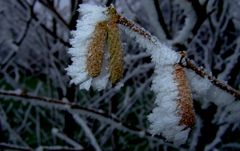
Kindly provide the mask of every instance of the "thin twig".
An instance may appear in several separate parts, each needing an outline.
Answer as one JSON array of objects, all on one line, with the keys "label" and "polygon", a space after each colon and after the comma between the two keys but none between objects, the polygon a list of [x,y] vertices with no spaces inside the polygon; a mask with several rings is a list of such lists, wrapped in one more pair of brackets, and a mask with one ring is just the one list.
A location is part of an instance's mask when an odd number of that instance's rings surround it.
[{"label": "thin twig", "polygon": [[124,123],[118,119],[118,118],[113,115],[110,115],[106,113],[97,111],[90,109],[82,107],[75,103],[72,103],[55,99],[53,99],[45,97],[37,96],[26,94],[22,94],[18,92],[10,91],[0,90],[0,96],[15,97],[20,99],[24,99],[24,101],[34,104],[51,107],[56,107],[57,105],[57,109],[59,109],[66,110],[73,114],[78,113],[85,116],[90,116],[98,120],[103,120],[104,122],[109,124],[116,128],[125,132],[129,132],[131,134],[136,135],[140,137],[149,137],[153,139],[155,139],[159,141],[164,140],[165,139],[161,136],[156,136],[158,135],[153,136],[147,131],[143,129],[138,128],[132,125]]},{"label": "thin twig", "polygon": [[72,146],[77,149],[82,150],[83,148],[83,146],[73,140],[64,134],[60,132],[59,131],[57,128],[53,128],[52,130],[52,134],[56,136],[60,139],[64,141],[68,144]]},{"label": "thin twig", "polygon": [[[208,74],[202,69],[198,67],[189,59],[184,56],[183,57],[186,59],[181,59],[183,60],[179,62],[180,65],[184,67],[192,70],[197,74],[203,78],[205,78],[206,77],[212,84],[221,89],[232,95],[239,100],[240,100],[240,92],[228,85],[224,83],[212,76]],[[119,19],[118,23],[122,25],[127,27],[134,32],[139,33],[137,34],[141,35],[149,40],[154,43],[154,41],[155,37],[151,35],[151,34],[141,27],[140,27],[133,22],[124,17],[123,17],[119,15]],[[179,54],[182,56],[182,54],[180,52]]]},{"label": "thin twig", "polygon": [[43,0],[39,0],[40,3],[47,8],[47,10],[51,12],[55,17],[56,18],[60,20],[64,26],[68,28],[69,30],[69,25],[65,20],[59,13],[53,5],[49,5],[48,3]]},{"label": "thin twig", "polygon": [[35,151],[88,151],[88,149],[76,149],[65,146],[40,146],[36,148]]},{"label": "thin twig", "polygon": [[87,125],[85,121],[81,118],[78,116],[80,115],[74,114],[73,117],[78,125],[82,127],[82,128],[85,133],[85,134],[89,139],[92,145],[95,149],[97,151],[101,151],[100,145],[98,143],[94,135],[90,129]]},{"label": "thin twig", "polygon": [[124,17],[119,15],[119,18],[118,23],[129,28],[133,31],[137,33],[150,40],[152,39],[152,35],[141,27],[138,26],[133,22]]},{"label": "thin twig", "polygon": [[31,148],[19,146],[11,144],[4,143],[0,143],[0,149],[12,150],[21,151],[33,151]]},{"label": "thin twig", "polygon": [[162,9],[161,11],[159,0],[154,0],[154,4],[158,15],[159,24],[160,23],[166,36],[168,39],[172,38],[168,30],[167,25],[165,22],[162,12]]},{"label": "thin twig", "polygon": [[[59,42],[61,42],[64,46],[69,47],[71,46],[69,42],[68,42],[63,39],[61,38],[63,37],[61,37],[52,31],[44,24],[40,22],[39,24],[44,31],[45,31],[51,36],[55,39],[59,40]],[[30,12],[33,14],[31,14],[33,19],[35,20],[33,21],[39,22],[40,21],[38,17],[35,13],[34,11]],[[30,3],[29,5],[28,3],[28,7],[31,7]],[[22,4],[21,6],[23,7]]]},{"label": "thin twig", "polygon": [[179,62],[180,65],[184,67],[192,70],[197,74],[203,78],[207,78],[212,84],[229,93],[239,100],[240,100],[240,92],[228,85],[229,84],[223,83],[223,82],[208,74],[202,69],[196,66],[190,59],[186,58],[182,61],[184,62]]}]

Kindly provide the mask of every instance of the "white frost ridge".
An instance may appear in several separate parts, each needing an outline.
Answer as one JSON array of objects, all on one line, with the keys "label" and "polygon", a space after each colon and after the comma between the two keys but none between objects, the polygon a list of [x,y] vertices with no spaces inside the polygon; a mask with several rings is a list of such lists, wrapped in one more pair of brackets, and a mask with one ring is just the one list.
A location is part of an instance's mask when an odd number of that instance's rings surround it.
[{"label": "white frost ridge", "polygon": [[[72,78],[71,83],[78,84],[80,84],[80,89],[84,89],[89,90],[89,89],[91,85],[95,88],[99,90],[101,90],[105,88],[107,84],[108,80],[108,74],[105,70],[107,69],[103,68],[101,73],[98,77],[94,78],[93,78],[89,76],[86,68],[87,66],[87,56],[89,44],[93,36],[96,24],[107,19],[107,17],[105,13],[106,9],[106,8],[94,5],[88,4],[81,4],[79,9],[80,15],[82,15],[81,19],[77,21],[77,30],[72,32],[73,37],[70,41],[72,48],[69,48],[69,52],[68,53],[72,56],[71,60],[74,62],[71,65],[66,68],[67,72],[68,75]],[[104,56],[105,61],[106,60],[106,56]]]},{"label": "white frost ridge", "polygon": [[151,124],[150,127],[150,132],[155,135],[155,134],[159,134],[164,136],[168,141],[172,141],[176,144],[184,144],[188,136],[189,129],[185,130],[182,130],[186,127],[179,125],[181,117],[178,114],[177,102],[178,94],[178,89],[176,84],[174,80],[173,74],[174,70],[173,66],[168,65],[166,66],[162,66],[155,70],[155,74],[152,85],[152,89],[155,94],[156,94],[155,107],[150,115],[148,115],[148,119]]},{"label": "white frost ridge", "polygon": [[151,53],[152,61],[155,65],[155,71],[154,75],[151,89],[152,89],[156,96],[155,107],[152,112],[148,115],[148,119],[150,123],[150,132],[154,135],[160,135],[164,136],[167,140],[172,142],[178,145],[185,143],[187,139],[190,128],[184,129],[187,127],[179,125],[181,118],[177,111],[179,110],[177,107],[178,91],[177,84],[174,80],[174,65],[179,62],[180,58],[179,54],[167,46],[159,42],[157,38],[153,37],[150,40],[126,28],[123,28],[129,36],[135,38],[139,45],[146,49],[150,55]]},{"label": "white frost ridge", "polygon": [[150,132],[153,134],[159,134],[164,136],[168,141],[172,141],[176,144],[182,144],[186,142],[190,128],[184,130],[185,126],[181,126],[179,125],[181,118],[178,112],[179,108],[177,106],[177,102],[179,90],[178,89],[177,84],[174,79],[174,65],[178,62],[179,58],[178,54],[165,45],[161,45],[161,47],[151,51],[152,60],[155,65],[155,73],[152,84],[152,89],[156,96],[155,104],[156,106],[148,117],[149,122],[151,123],[150,128]]}]

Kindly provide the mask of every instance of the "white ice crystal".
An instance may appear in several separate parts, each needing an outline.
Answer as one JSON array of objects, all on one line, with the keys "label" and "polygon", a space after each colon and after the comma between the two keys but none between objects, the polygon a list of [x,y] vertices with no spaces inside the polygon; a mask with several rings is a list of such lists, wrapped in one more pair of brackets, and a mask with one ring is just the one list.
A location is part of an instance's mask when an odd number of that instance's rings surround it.
[{"label": "white ice crystal", "polygon": [[188,129],[184,129],[185,127],[179,125],[181,117],[179,116],[177,106],[178,93],[178,89],[175,81],[174,80],[174,69],[173,65],[164,65],[157,67],[157,64],[156,66],[155,73],[152,85],[152,89],[155,94],[156,94],[155,107],[150,115],[148,115],[148,119],[151,124],[150,127],[150,132],[155,135],[156,134],[160,134],[164,136],[167,140],[172,141],[176,144],[180,145],[181,144],[185,143],[188,136],[189,128]]},{"label": "white ice crystal", "polygon": [[215,86],[205,77],[201,77],[195,73],[195,72],[188,69],[189,70],[186,70],[188,80],[190,83],[191,88],[194,98],[200,101],[203,107],[204,108],[208,107],[208,106],[210,102],[220,107],[221,106],[225,106],[233,102],[235,98],[235,97],[221,89]]},{"label": "white ice crystal", "polygon": [[[108,73],[104,71],[106,70],[103,65],[102,71],[99,77],[93,78],[88,75],[87,70],[87,62],[86,64],[87,59],[88,47],[91,40],[94,32],[96,24],[107,19],[107,17],[105,13],[106,9],[106,8],[103,7],[90,4],[82,4],[80,5],[79,6],[79,10],[81,17],[81,19],[77,21],[77,28],[76,30],[72,32],[73,37],[70,41],[72,48],[69,48],[69,53],[72,57],[71,59],[73,63],[65,70],[67,70],[67,74],[72,78],[71,83],[78,84],[79,84],[80,89],[84,89],[88,90],[89,89],[91,85],[98,90],[101,90],[105,88],[108,82]],[[104,59],[106,60],[106,56]]]},{"label": "white ice crystal", "polygon": [[193,93],[195,98],[199,98],[200,100],[204,95],[205,97],[210,88],[211,84],[211,82],[210,81],[206,79],[201,77],[195,73],[193,72],[195,71],[187,70],[186,69],[186,74],[188,79],[190,83],[189,83],[191,87],[191,89]]},{"label": "white ice crystal", "polygon": [[178,91],[177,85],[174,79],[174,65],[180,61],[180,55],[172,49],[166,45],[161,43],[158,39],[153,36],[149,39],[135,32],[134,32],[127,28],[123,28],[130,37],[135,38],[136,42],[142,47],[145,48],[152,58],[152,62],[154,63],[155,67],[151,90],[156,94],[155,105],[156,106],[153,110],[152,113],[148,115],[148,119],[150,123],[150,132],[154,135],[158,134],[162,135],[169,141],[171,141],[178,145],[185,143],[187,139],[190,129],[179,125],[181,117],[179,116],[177,107]]}]

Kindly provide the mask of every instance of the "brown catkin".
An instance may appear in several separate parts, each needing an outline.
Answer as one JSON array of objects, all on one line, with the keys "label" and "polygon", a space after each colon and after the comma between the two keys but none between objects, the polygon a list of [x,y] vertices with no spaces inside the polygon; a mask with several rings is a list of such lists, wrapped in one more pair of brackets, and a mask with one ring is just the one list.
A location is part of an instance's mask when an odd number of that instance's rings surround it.
[{"label": "brown catkin", "polygon": [[177,87],[179,92],[178,97],[179,97],[177,101],[179,112],[177,113],[181,116],[180,125],[184,125],[188,127],[193,127],[195,123],[195,114],[193,106],[192,96],[190,88],[187,80],[186,77],[184,69],[180,65],[176,64],[174,67],[175,70],[174,75],[175,80],[177,84]]},{"label": "brown catkin", "polygon": [[109,53],[110,54],[109,67],[110,77],[110,81],[114,84],[120,80],[122,78],[124,70],[123,65],[123,51],[121,43],[120,34],[119,29],[117,25],[118,17],[116,14],[116,12],[113,7],[112,9],[110,6],[108,13],[109,12],[110,17],[107,28],[108,30],[108,36],[107,40]]},{"label": "brown catkin", "polygon": [[90,76],[94,77],[98,76],[101,72],[103,60],[104,52],[104,45],[106,41],[107,31],[107,25],[106,21],[101,21],[103,22],[100,22],[96,25],[93,36],[91,40],[88,48],[87,61],[87,71]]}]

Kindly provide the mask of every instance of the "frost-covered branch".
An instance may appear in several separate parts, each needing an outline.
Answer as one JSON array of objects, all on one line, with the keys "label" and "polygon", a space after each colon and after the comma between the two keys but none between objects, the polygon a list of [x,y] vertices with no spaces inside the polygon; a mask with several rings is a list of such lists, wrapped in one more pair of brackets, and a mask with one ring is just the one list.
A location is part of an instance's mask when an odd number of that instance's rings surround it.
[{"label": "frost-covered branch", "polygon": [[189,59],[185,58],[182,62],[178,62],[184,67],[190,69],[203,78],[207,78],[212,84],[221,89],[232,95],[237,99],[240,100],[240,92],[237,90],[233,88],[227,84],[222,82],[214,77],[206,73],[203,69],[198,67]]},{"label": "frost-covered branch", "polygon": [[43,106],[46,107],[51,107],[56,108],[62,110],[66,110],[73,114],[79,113],[80,114],[85,116],[89,116],[93,118],[104,122],[109,124],[123,132],[128,132],[131,134],[141,137],[148,137],[152,139],[163,139],[161,136],[155,136],[152,138],[152,135],[147,131],[133,126],[122,122],[117,118],[113,115],[109,115],[100,111],[89,109],[82,107],[75,103],[72,103],[64,101],[53,99],[45,97],[36,96],[28,94],[24,94],[17,92],[0,90],[0,96],[5,98],[10,98],[14,97],[15,99],[13,100],[18,101],[17,99],[20,99],[20,101],[27,102],[37,105]]},{"label": "frost-covered branch", "polygon": [[81,118],[78,116],[80,115],[74,114],[73,117],[78,125],[82,127],[83,131],[84,131],[86,136],[88,137],[92,145],[95,149],[97,151],[101,151],[101,149],[95,137],[90,129],[87,125],[85,121]]},{"label": "frost-covered branch", "polygon": [[28,147],[24,147],[16,145],[4,143],[0,143],[0,149],[9,150],[15,151],[13,150],[20,151],[32,151],[32,149]]},{"label": "frost-covered branch", "polygon": [[65,146],[40,146],[36,148],[35,151],[86,151],[86,149],[72,148]]},{"label": "frost-covered branch", "polygon": [[184,11],[184,15],[186,16],[185,19],[184,24],[181,30],[179,31],[178,32],[176,36],[175,35],[171,41],[170,40],[171,45],[174,45],[178,43],[182,43],[187,40],[187,39],[191,34],[191,32],[196,22],[196,16],[195,12],[191,6],[190,2],[186,0],[176,0],[175,2],[179,4],[183,9]]},{"label": "frost-covered branch", "polygon": [[[183,67],[188,68],[192,70],[197,74],[201,76],[203,78],[207,78],[212,84],[229,93],[235,97],[240,100],[240,92],[236,90],[230,86],[218,80],[212,76],[211,76],[205,72],[204,71],[204,70],[198,67],[189,59],[185,58],[186,59],[183,59],[185,63],[181,62],[179,62]],[[156,42],[156,38],[154,37],[148,32],[144,29],[138,26],[134,23],[126,18],[121,16],[119,16],[119,24],[125,26],[134,32],[135,32],[140,35],[149,40],[150,40],[150,42],[154,43]],[[178,54],[182,55],[181,53]],[[152,51],[154,51],[153,49]]]},{"label": "frost-covered branch", "polygon": [[71,139],[64,134],[63,134],[60,132],[59,131],[57,128],[53,128],[52,130],[52,134],[55,136],[56,136],[60,139],[64,141],[68,144],[74,147],[75,148],[80,150],[83,149],[83,146]]},{"label": "frost-covered branch", "polygon": [[8,130],[10,134],[10,138],[13,142],[17,144],[18,143],[22,145],[23,146],[29,147],[27,143],[23,140],[17,132],[15,132],[15,131],[8,122],[7,119],[8,121],[7,117],[8,118],[2,107],[0,105],[0,120],[3,126]]},{"label": "frost-covered branch", "polygon": [[[0,42],[0,58],[2,66],[0,74],[0,92],[4,92],[0,97],[1,101],[0,108],[0,147],[4,150],[22,150],[20,149],[43,151],[70,150],[74,151],[79,149],[71,146],[83,145],[85,151],[94,149],[89,137],[84,132],[91,131],[93,139],[104,150],[205,150],[230,150],[239,149],[238,135],[240,124],[240,105],[238,89],[240,76],[239,71],[240,54],[239,21],[240,17],[238,0],[227,1],[221,0],[160,0],[141,0],[137,1],[131,0],[122,1],[106,0],[75,0],[63,2],[58,0],[4,0],[0,2],[1,33]],[[83,73],[82,67],[83,54],[87,56],[94,56],[88,60],[88,71],[97,76],[100,70],[94,66],[100,66],[101,57],[97,56],[104,54],[101,73],[106,76],[108,84],[100,91],[96,91],[95,86],[105,82],[98,79],[93,82],[89,91],[79,90],[78,85],[82,84],[80,76],[74,80],[79,84],[75,85],[68,84],[70,79]],[[73,76],[67,77],[65,69],[71,61],[75,63]],[[111,16],[108,10],[112,3],[121,16]],[[76,123],[73,114],[81,117],[88,130],[82,128],[81,124]],[[116,84],[112,84],[105,73],[118,73],[119,68],[122,74],[112,74],[112,80],[115,75]],[[188,57],[181,53],[176,52],[171,46],[187,51]],[[87,51],[92,49],[91,53],[83,53],[79,51],[90,46],[92,41],[92,47],[88,47]],[[60,131],[51,136],[51,130],[55,126]],[[171,37],[167,39],[163,29],[167,29]],[[95,22],[101,15],[105,16],[101,22]],[[76,53],[67,53],[75,46]],[[69,38],[77,38],[74,45]],[[117,28],[126,32],[118,32]],[[108,49],[113,53],[110,57]],[[69,32],[75,29],[79,32]],[[119,59],[116,65],[115,58]],[[176,59],[171,63],[172,57]],[[123,69],[120,62],[124,63]],[[228,84],[237,89],[232,89]],[[137,145],[131,142],[137,141]],[[175,143],[180,144],[186,144],[179,146]]]}]

